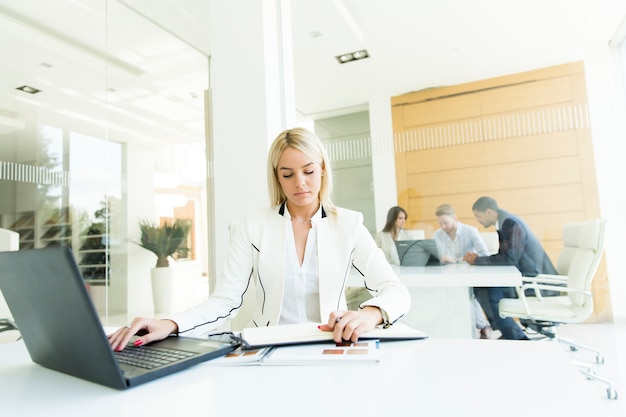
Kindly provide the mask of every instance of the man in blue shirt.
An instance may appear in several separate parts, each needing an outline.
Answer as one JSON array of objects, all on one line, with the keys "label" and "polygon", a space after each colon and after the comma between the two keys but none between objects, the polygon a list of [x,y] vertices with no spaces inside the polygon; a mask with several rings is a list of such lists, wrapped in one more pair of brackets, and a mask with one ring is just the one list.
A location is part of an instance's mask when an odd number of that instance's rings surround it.
[{"label": "man in blue shirt", "polygon": [[[475,253],[479,256],[488,256],[489,252],[486,245],[480,235],[477,228],[459,222],[455,212],[451,205],[447,204],[441,204],[435,211],[440,228],[434,233],[433,238],[436,242],[439,260],[442,264],[457,263],[463,262],[463,257],[467,252],[471,252]],[[480,339],[491,339],[492,328],[486,319],[482,309],[472,291],[471,295],[474,307],[474,319],[476,328],[480,330]]]},{"label": "man in blue shirt", "polygon": [[[486,228],[493,226],[498,230],[500,247],[498,253],[490,256],[479,256],[474,253],[467,253],[463,259],[470,264],[483,265],[514,265],[524,276],[533,277],[539,274],[557,274],[555,268],[536,237],[524,221],[518,217],[498,207],[497,203],[492,197],[482,196],[474,203],[472,210],[477,221]],[[529,339],[517,323],[510,317],[500,318],[498,305],[501,298],[517,298],[515,289],[511,287],[492,287],[476,290],[477,296],[493,328],[500,330],[504,339]]]}]

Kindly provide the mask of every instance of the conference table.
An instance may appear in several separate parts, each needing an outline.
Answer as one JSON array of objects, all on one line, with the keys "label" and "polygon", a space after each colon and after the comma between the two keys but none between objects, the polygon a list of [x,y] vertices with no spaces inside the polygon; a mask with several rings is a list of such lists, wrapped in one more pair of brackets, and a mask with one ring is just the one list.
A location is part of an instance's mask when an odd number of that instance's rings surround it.
[{"label": "conference table", "polygon": [[4,416],[38,417],[77,416],[101,417],[176,416],[190,414],[204,416],[257,416],[288,417],[417,415],[440,417],[479,415],[483,417],[550,416],[562,415],[600,417],[609,415],[606,401],[574,367],[568,353],[559,343],[497,340],[429,338],[425,340],[380,342],[381,362],[366,364],[324,364],[292,366],[251,366],[215,367],[208,362],[128,390],[119,391],[47,369],[32,363],[22,342],[0,343],[0,413]]},{"label": "conference table", "polygon": [[[420,267],[398,266],[391,266],[399,277],[407,287],[411,295],[411,309],[401,320],[405,324],[418,329],[433,337],[450,338],[472,338],[476,335],[473,304],[472,299],[472,287],[513,287],[522,285],[522,275],[515,266],[493,266],[471,265],[464,263]],[[355,270],[350,275],[348,285],[352,287],[363,286],[363,280]]]}]

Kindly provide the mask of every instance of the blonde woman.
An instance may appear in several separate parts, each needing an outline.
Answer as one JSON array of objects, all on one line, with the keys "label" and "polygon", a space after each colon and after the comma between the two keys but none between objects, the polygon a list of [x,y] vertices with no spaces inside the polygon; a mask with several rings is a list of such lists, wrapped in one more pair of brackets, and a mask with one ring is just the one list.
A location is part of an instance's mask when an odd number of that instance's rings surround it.
[{"label": "blonde woman", "polygon": [[[242,305],[243,296],[251,280],[255,281],[257,301],[250,326],[269,326],[307,322],[327,322],[335,341],[348,340],[356,341],[360,335],[380,324],[392,324],[409,310],[410,300],[408,291],[395,274],[363,223],[363,214],[334,206],[331,200],[332,172],[325,149],[316,134],[302,128],[294,128],[280,133],[271,146],[268,159],[268,178],[271,206],[248,215],[236,230],[218,285],[209,300],[191,309],[165,319],[137,318],[108,337],[113,349],[121,351],[134,334],[147,332],[134,343],[140,345],[164,338],[170,334],[195,335],[209,332],[237,314]],[[374,296],[361,304],[357,310],[347,310],[345,290],[349,273],[353,267],[362,275],[367,288]]]}]

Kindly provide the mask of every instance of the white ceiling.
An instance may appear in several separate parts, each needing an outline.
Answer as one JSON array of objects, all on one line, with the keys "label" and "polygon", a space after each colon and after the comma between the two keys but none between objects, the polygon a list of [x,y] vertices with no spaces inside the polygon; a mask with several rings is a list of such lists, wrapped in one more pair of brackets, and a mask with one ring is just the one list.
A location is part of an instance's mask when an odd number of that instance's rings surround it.
[{"label": "white ceiling", "polygon": [[[297,1],[293,2],[293,30],[294,34],[297,107],[305,115],[367,103],[370,96],[381,93],[391,96],[432,87],[452,85],[581,60],[589,41],[611,39],[626,12],[624,1],[532,0],[521,2],[506,0],[331,0]],[[368,49],[371,59],[338,65],[333,56],[360,49]],[[313,38],[309,34],[317,30],[324,36]]]},{"label": "white ceiling", "polygon": [[[580,60],[591,42],[606,42],[613,38],[626,12],[624,0],[528,0],[524,2],[500,0],[292,0],[296,108],[303,117],[327,116],[365,109],[370,98],[377,95],[391,96],[432,87],[462,83]],[[206,86],[206,59],[199,51],[210,54],[208,23],[211,1],[204,0],[124,0],[126,4],[182,38],[183,42],[168,36],[116,1],[88,0],[0,0],[0,72],[0,117],[39,123],[55,120],[93,130],[104,131],[103,120],[113,127],[109,136],[121,141],[133,141],[147,146],[188,141],[203,130],[202,91]],[[368,59],[339,65],[334,56],[366,48],[372,56]],[[14,88],[24,84],[34,85],[44,91],[38,95],[28,97]],[[110,65],[102,64],[107,50]],[[105,29],[104,14],[109,16]]]}]

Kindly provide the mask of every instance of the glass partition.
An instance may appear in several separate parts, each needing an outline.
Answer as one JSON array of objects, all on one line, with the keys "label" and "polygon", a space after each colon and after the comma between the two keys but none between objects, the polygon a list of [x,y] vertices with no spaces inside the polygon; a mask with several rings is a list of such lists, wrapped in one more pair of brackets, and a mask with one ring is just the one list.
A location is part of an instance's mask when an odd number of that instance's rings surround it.
[{"label": "glass partition", "polygon": [[[114,0],[56,1],[0,0],[0,20],[3,30],[0,52],[6,58],[0,61],[2,89],[0,95],[0,194],[0,227],[15,230],[20,234],[20,250],[62,245],[71,248],[96,306],[103,316],[154,312],[149,277],[155,261],[153,255],[138,247],[139,221],[149,219],[157,223],[180,218],[191,227],[185,249],[174,255],[193,264],[194,277],[201,283],[207,270],[205,220],[204,93],[208,84],[208,61],[206,57],[139,13]],[[196,284],[183,280],[177,294]]]}]

